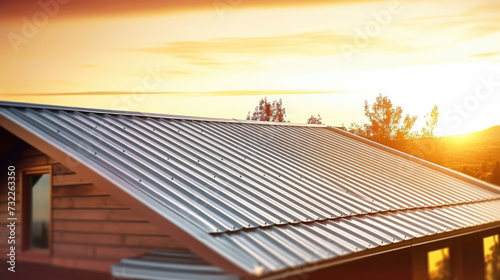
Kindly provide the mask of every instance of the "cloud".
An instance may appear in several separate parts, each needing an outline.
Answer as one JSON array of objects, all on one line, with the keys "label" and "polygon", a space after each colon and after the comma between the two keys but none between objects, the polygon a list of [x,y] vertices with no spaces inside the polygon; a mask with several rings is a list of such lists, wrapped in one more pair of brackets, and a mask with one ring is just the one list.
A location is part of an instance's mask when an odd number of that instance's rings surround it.
[{"label": "cloud", "polygon": [[[145,52],[164,55],[183,60],[187,64],[194,66],[204,67],[212,69],[225,67],[237,64],[242,65],[251,65],[258,66],[255,61],[261,60],[281,58],[299,58],[319,56],[327,56],[341,54],[343,50],[340,45],[345,44],[354,45],[354,35],[347,35],[336,33],[329,31],[320,31],[287,35],[260,37],[226,38],[220,38],[202,41],[186,41],[165,43],[159,46],[131,49],[125,51]],[[379,38],[373,38],[367,48],[368,49],[380,51],[403,52],[416,51],[412,47]],[[249,60],[249,58],[254,58],[254,60]]]},{"label": "cloud", "polygon": [[395,24],[402,27],[408,28],[408,31],[425,32],[438,32],[447,36],[457,34],[461,35],[459,41],[469,40],[478,38],[496,33],[500,31],[500,3],[495,4],[489,4],[483,5],[477,4],[457,13],[449,14],[442,14],[412,18],[396,22]]},{"label": "cloud", "polygon": [[84,68],[98,68],[99,66],[92,64],[82,64],[80,65],[79,66],[79,67]]},{"label": "cloud", "polygon": [[196,11],[204,10],[214,12],[218,9],[249,8],[269,8],[310,6],[343,4],[355,2],[369,2],[377,0],[342,0],[333,2],[329,0],[305,0],[299,1],[277,0],[182,0],[117,0],[42,0],[38,1],[30,0],[2,0],[2,9],[0,9],[0,15],[3,19],[8,17],[17,19],[22,16],[30,17],[38,11],[43,10],[38,2],[49,3],[67,2],[68,3],[58,5],[61,12],[59,16],[79,17],[80,16],[90,17],[103,16],[124,16],[150,14],[173,13]]},{"label": "cloud", "polygon": [[339,51],[334,45],[340,42],[350,40],[349,36],[342,35],[329,32],[313,32],[281,36],[261,37],[225,38],[214,39],[205,41],[186,41],[167,43],[161,46],[137,49],[132,50],[146,52],[166,54],[185,59],[192,60],[199,62],[213,62],[213,59],[209,57],[214,54],[229,56],[240,55],[273,56],[286,56],[295,55],[299,56],[308,55],[329,55],[334,54]]},{"label": "cloud", "polygon": [[55,84],[68,86],[66,85],[79,85],[80,83],[72,81],[62,80],[54,80],[53,83]]},{"label": "cloud", "polygon": [[[300,94],[320,94],[343,93],[348,93],[345,91],[331,91],[309,90],[229,90],[227,91],[196,92],[148,92],[143,94],[154,95],[178,95],[201,96],[232,96],[255,95],[277,95]],[[11,94],[17,96],[83,96],[112,95],[135,94],[137,93],[118,91],[96,91],[94,92],[70,92],[48,93],[17,93]]]},{"label": "cloud", "polygon": [[500,52],[489,52],[485,53],[478,53],[470,55],[470,57],[488,58],[493,57],[500,56]]}]

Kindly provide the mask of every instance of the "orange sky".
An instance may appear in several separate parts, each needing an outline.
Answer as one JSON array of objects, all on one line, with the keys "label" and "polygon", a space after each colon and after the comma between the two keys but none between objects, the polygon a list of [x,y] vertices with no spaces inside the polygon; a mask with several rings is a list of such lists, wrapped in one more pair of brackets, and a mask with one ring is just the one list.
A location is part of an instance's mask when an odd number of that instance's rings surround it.
[{"label": "orange sky", "polygon": [[387,95],[407,112],[420,117],[417,126],[422,126],[423,115],[438,103],[442,116],[440,126],[443,134],[453,134],[481,129],[500,124],[500,50],[500,4],[495,1],[338,1],[230,0],[141,1],[58,0],[26,1],[6,0],[1,3],[0,48],[0,99],[22,101],[215,117],[244,118],[263,95],[273,99],[282,98],[291,122],[305,122],[308,116],[320,113],[328,125],[365,121],[363,114],[363,101],[367,98],[371,102],[378,93]]}]

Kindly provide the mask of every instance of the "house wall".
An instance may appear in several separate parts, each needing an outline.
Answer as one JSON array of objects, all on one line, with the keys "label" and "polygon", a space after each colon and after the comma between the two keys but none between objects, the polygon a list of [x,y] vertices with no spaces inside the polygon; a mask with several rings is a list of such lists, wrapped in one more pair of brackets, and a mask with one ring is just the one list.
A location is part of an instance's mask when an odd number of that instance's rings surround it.
[{"label": "house wall", "polygon": [[[16,223],[16,253],[18,261],[31,261],[47,263],[59,266],[87,269],[108,272],[110,264],[118,262],[123,258],[135,256],[156,248],[171,249],[182,249],[182,246],[148,222],[145,218],[138,215],[90,182],[89,178],[82,178],[71,170],[32,147],[28,147],[14,165],[16,169],[16,215],[18,219]],[[22,223],[21,170],[38,166],[50,166],[52,170],[52,232],[51,257],[34,256],[21,250],[22,246]],[[0,192],[0,259],[7,259],[8,247],[7,240],[9,233],[7,226],[7,176],[2,176]],[[7,172],[7,167],[0,172]]]}]

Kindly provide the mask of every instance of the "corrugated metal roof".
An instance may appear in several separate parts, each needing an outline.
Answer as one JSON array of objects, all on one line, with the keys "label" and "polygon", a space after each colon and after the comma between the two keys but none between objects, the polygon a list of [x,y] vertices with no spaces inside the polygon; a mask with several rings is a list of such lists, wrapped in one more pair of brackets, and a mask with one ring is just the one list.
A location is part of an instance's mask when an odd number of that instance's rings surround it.
[{"label": "corrugated metal roof", "polygon": [[[277,125],[247,122],[176,118],[171,116],[136,114],[128,112],[115,113],[106,111],[24,106],[7,103],[0,107],[0,115],[19,124],[70,154],[94,165],[96,172],[109,172],[121,178],[128,185],[118,186],[133,194],[146,195],[162,205],[154,211],[171,211],[183,218],[185,223],[206,232],[206,242],[213,242],[215,251],[231,260],[230,250],[240,248],[247,261],[240,260],[239,266],[244,265],[249,259],[263,267],[267,273],[306,263],[323,260],[372,246],[379,246],[381,242],[396,242],[404,236],[408,238],[440,232],[438,225],[455,229],[495,220],[500,216],[497,206],[500,195],[497,187],[464,177],[448,175],[436,169],[387,151],[335,129],[318,126]],[[476,221],[470,216],[455,220],[450,218],[466,213],[460,211],[466,207],[490,214],[490,218]],[[251,273],[255,273],[254,264],[244,268]],[[307,248],[317,248],[313,253]],[[488,212],[492,206],[496,211]]]},{"label": "corrugated metal roof", "polygon": [[219,268],[211,265],[189,251],[185,252],[181,251],[154,250],[135,258],[122,259],[121,263],[112,266],[112,275],[115,277],[130,279],[137,279],[158,280],[171,279],[182,280],[180,279],[191,280],[195,279],[204,280],[236,280],[241,278],[235,275],[229,275]]},{"label": "corrugated metal roof", "polygon": [[[295,269],[305,272],[309,266],[357,253],[407,241],[414,241],[421,237],[439,234],[500,221],[500,200],[492,200],[483,202],[431,208],[396,211],[363,215],[332,220],[318,221],[258,228],[251,230],[225,233],[214,235],[216,242],[234,250],[242,250],[255,258],[262,267],[266,273]],[[205,274],[212,277],[212,268],[208,269],[198,268],[189,269],[193,260],[180,258],[151,258],[155,253],[151,252],[137,259],[126,259],[112,268],[113,276],[119,277],[143,279],[204,279],[196,276]],[[215,274],[219,277],[214,279],[226,279],[231,276]],[[165,251],[161,253],[172,254]]]},{"label": "corrugated metal roof", "polygon": [[303,223],[261,228],[249,231],[229,232],[215,236],[215,238],[233,248],[240,248],[256,258],[266,271],[279,271],[312,264],[362,251],[400,242],[406,240],[415,240],[422,237],[500,221],[500,199],[485,202],[421,209],[398,211],[364,215],[309,223]]}]

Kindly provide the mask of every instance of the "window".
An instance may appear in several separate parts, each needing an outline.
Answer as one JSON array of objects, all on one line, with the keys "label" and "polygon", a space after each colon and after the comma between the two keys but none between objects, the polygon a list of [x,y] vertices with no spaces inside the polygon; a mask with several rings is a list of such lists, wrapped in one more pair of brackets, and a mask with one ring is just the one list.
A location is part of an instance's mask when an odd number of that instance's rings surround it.
[{"label": "window", "polygon": [[495,235],[483,238],[483,246],[485,266],[485,280],[491,280],[500,279],[500,249],[499,234]]},{"label": "window", "polygon": [[451,274],[449,252],[449,248],[442,248],[437,250],[431,251],[427,253],[428,269],[427,268],[429,280],[443,280],[450,279]]},{"label": "window", "polygon": [[50,247],[51,211],[51,184],[50,179],[51,177],[49,172],[33,171],[25,171],[23,178],[23,202],[30,202],[28,203],[23,203],[23,226],[24,230],[23,239],[24,239],[23,246],[25,250],[49,251]]}]

